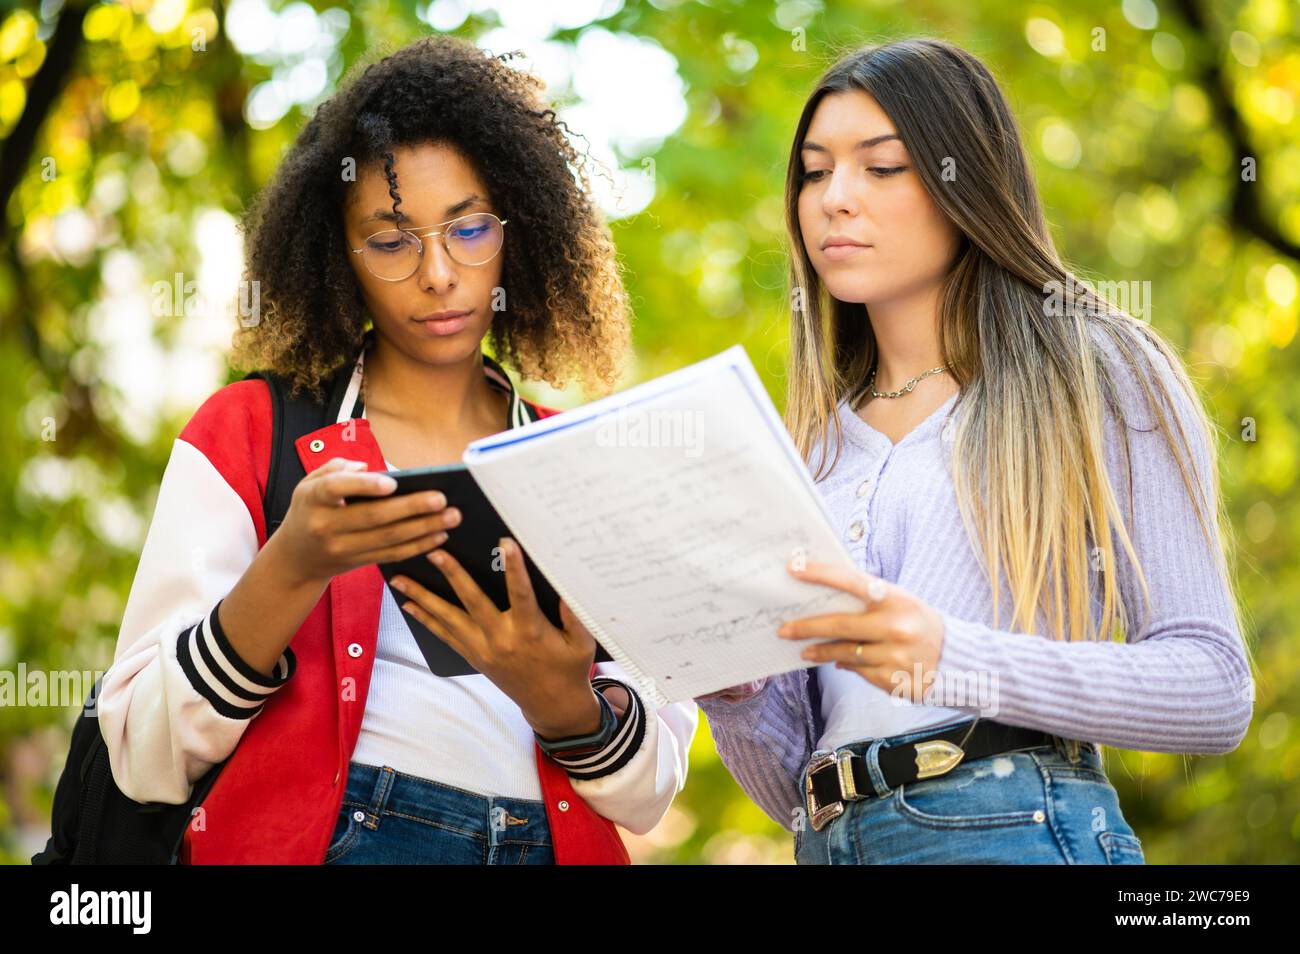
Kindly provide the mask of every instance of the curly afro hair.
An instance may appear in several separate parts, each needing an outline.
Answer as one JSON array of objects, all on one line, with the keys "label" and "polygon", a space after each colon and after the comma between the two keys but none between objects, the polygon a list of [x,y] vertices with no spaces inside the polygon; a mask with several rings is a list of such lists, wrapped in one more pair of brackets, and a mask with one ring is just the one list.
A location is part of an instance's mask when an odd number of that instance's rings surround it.
[{"label": "curly afro hair", "polygon": [[354,67],[334,95],[322,103],[283,158],[272,181],[256,197],[243,219],[247,279],[259,281],[260,319],[234,332],[231,364],[238,369],[269,371],[287,377],[295,394],[306,388],[320,399],[323,383],[359,349],[370,320],[358,281],[344,253],[345,169],[382,161],[397,212],[393,148],[444,142],[460,150],[473,164],[511,227],[506,233],[502,281],[509,307],[493,321],[488,337],[497,359],[514,366],[524,378],[543,380],[558,388],[576,377],[590,394],[608,391],[616,383],[630,340],[628,300],[607,226],[592,201],[583,161],[565,134],[567,128],[543,102],[541,80],[506,65],[511,53],[496,58],[463,39],[432,35],[405,46],[378,61]]}]

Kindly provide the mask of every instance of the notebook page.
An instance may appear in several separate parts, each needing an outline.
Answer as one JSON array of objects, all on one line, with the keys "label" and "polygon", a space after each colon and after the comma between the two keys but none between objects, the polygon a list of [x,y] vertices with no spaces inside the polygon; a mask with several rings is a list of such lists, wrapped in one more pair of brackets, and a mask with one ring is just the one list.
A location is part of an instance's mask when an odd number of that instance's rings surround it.
[{"label": "notebook page", "polygon": [[470,445],[465,462],[514,534],[584,624],[657,705],[687,699],[753,679],[809,665],[798,655],[807,642],[790,643],[774,635],[782,621],[814,614],[862,610],[856,597],[790,577],[785,564],[796,558],[854,566],[827,519],[811,480],[741,347],[737,347],[709,360],[579,409]]}]

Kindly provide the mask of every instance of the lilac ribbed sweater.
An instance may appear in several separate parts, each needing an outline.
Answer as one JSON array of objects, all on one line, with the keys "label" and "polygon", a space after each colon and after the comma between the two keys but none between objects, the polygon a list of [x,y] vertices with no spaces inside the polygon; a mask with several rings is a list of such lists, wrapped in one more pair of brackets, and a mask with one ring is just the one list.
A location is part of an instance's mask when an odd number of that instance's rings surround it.
[{"label": "lilac ribbed sweater", "polygon": [[[846,442],[834,470],[818,484],[834,525],[860,567],[917,594],[944,617],[945,633],[938,673],[942,679],[965,678],[995,694],[950,707],[901,705],[858,675],[826,665],[817,667],[824,732],[815,731],[807,668],[769,678],[758,692],[738,702],[701,698],[721,758],[746,793],[775,821],[790,831],[804,800],[796,786],[813,749],[884,737],[973,715],[1119,748],[1161,752],[1224,753],[1236,748],[1247,731],[1253,708],[1253,684],[1222,562],[1202,534],[1177,469],[1132,370],[1121,364],[1112,344],[1097,336],[1102,355],[1117,383],[1115,397],[1127,414],[1132,476],[1130,495],[1118,422],[1107,410],[1104,439],[1108,472],[1150,591],[1150,619],[1142,629],[1143,598],[1133,567],[1117,540],[1116,576],[1121,598],[1136,630],[1123,642],[1069,642],[993,628],[993,596],[975,548],[966,535],[945,461],[961,402],[957,394],[895,445],[841,402],[839,414]],[[1195,429],[1194,411],[1181,397],[1172,410],[1190,437],[1195,470],[1207,487],[1216,461]],[[1152,368],[1139,373],[1173,374],[1164,357],[1143,342]],[[1003,626],[1009,625],[1010,592],[1003,578],[999,612]],[[1094,618],[1099,618],[1099,570],[1091,578]],[[1041,614],[1036,634],[1048,632]]]}]

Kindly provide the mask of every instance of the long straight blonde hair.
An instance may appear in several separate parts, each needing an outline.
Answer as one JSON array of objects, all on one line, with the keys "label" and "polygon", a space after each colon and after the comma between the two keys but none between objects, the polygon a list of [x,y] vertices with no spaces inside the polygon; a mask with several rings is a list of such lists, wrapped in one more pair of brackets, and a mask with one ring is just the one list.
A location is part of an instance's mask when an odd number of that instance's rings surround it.
[{"label": "long straight blonde hair", "polygon": [[[1184,486],[1230,586],[1230,530],[1221,499],[1217,470],[1198,475],[1190,464],[1189,435],[1165,412],[1174,399],[1144,355],[1143,341],[1170,362],[1176,389],[1192,404],[1205,446],[1216,448],[1213,427],[1176,353],[1146,324],[1123,313],[1068,271],[1052,243],[1014,117],[993,75],[975,56],[941,40],[917,38],[855,50],[825,72],[802,111],[791,149],[786,178],[786,219],[791,265],[791,356],[786,424],[818,480],[838,461],[843,439],[836,407],[845,397],[857,403],[876,358],[876,344],[865,306],[833,299],[818,279],[801,237],[797,205],[804,171],[800,150],[818,103],[828,94],[861,89],[873,97],[895,125],[931,198],[963,236],[940,295],[939,344],[943,362],[960,388],[952,451],[954,484],[962,516],[991,580],[996,626],[1003,571],[1013,600],[1010,628],[1033,633],[1040,610],[1054,639],[1114,638],[1115,627],[1130,628],[1113,572],[1102,573],[1101,619],[1094,631],[1090,606],[1089,569],[1117,566],[1112,531],[1136,569],[1149,613],[1150,594],[1107,473],[1103,441],[1103,403],[1116,389],[1093,337],[1109,339],[1139,380],[1154,418],[1178,463]],[[958,175],[951,181],[940,177],[946,159],[955,159]],[[1061,308],[1045,306],[1047,289],[1059,290]],[[1120,406],[1113,405],[1127,440],[1127,421]]]}]

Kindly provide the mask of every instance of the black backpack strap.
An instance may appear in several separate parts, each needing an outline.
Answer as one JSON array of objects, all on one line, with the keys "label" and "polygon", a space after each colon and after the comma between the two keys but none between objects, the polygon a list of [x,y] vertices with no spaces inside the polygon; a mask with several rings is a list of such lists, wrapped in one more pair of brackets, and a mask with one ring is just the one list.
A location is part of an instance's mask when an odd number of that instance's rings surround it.
[{"label": "black backpack strap", "polygon": [[290,398],[289,382],[280,376],[260,371],[249,372],[244,379],[259,378],[265,381],[269,389],[272,412],[271,456],[263,504],[267,539],[278,529],[288,511],[294,490],[306,473],[295,446],[296,439],[331,423],[337,418],[353,368],[349,364],[334,376],[327,386],[327,401],[323,404],[315,402],[306,392]]}]

